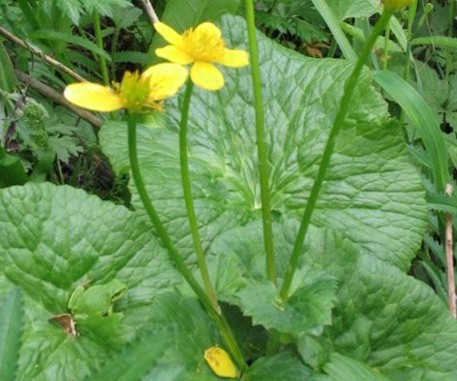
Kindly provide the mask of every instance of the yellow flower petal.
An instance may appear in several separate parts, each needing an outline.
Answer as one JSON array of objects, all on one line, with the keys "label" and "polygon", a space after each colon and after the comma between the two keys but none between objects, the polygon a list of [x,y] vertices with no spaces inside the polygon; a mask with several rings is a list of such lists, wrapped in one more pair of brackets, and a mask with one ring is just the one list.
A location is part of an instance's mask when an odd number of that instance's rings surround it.
[{"label": "yellow flower petal", "polygon": [[150,100],[161,100],[175,95],[186,80],[188,75],[187,69],[179,65],[171,63],[165,63],[152,66],[145,70],[142,76],[145,78],[149,78],[149,82],[151,91],[150,96]]},{"label": "yellow flower petal", "polygon": [[195,34],[199,34],[206,35],[212,38],[216,39],[220,39],[221,37],[221,30],[214,24],[209,22],[205,22],[203,23],[198,25],[193,32]]},{"label": "yellow flower petal", "polygon": [[245,66],[249,64],[249,60],[248,55],[246,51],[242,50],[224,49],[224,53],[222,58],[217,60],[217,62],[223,65],[231,67],[240,67]]},{"label": "yellow flower petal", "polygon": [[80,107],[95,111],[108,112],[117,110],[125,107],[124,103],[117,93],[108,87],[98,84],[87,82],[69,84],[64,91],[64,97],[70,102]]},{"label": "yellow flower petal", "polygon": [[212,64],[207,62],[197,61],[192,66],[190,71],[190,75],[193,82],[197,85],[205,89],[210,90],[217,90],[224,86],[224,79],[222,74],[219,69]]},{"label": "yellow flower petal", "polygon": [[168,42],[173,45],[180,47],[182,46],[183,40],[182,36],[172,29],[172,28],[161,22],[155,22],[153,25],[157,32]]},{"label": "yellow flower petal", "polygon": [[231,378],[237,378],[237,369],[234,364],[227,352],[221,348],[217,347],[211,347],[206,349],[204,353],[204,358],[210,367],[216,375],[220,377]]},{"label": "yellow flower petal", "polygon": [[157,56],[165,59],[177,64],[184,65],[191,64],[194,60],[194,58],[183,51],[169,44],[167,47],[161,48],[156,49],[155,52]]}]

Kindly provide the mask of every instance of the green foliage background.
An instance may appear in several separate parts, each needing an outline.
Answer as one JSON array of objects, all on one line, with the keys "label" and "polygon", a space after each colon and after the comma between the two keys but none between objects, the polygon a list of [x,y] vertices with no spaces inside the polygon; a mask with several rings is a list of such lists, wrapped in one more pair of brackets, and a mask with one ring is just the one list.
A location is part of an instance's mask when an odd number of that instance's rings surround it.
[{"label": "green foliage background", "polygon": [[[428,214],[424,183],[406,148],[400,123],[389,115],[386,102],[372,84],[372,72],[366,68],[359,83],[351,111],[343,127],[312,222],[300,268],[294,280],[290,299],[281,308],[274,302],[278,291],[265,277],[259,190],[256,168],[254,114],[249,69],[225,69],[226,86],[216,94],[197,89],[192,97],[189,127],[189,154],[198,221],[213,281],[247,359],[253,364],[243,378],[257,381],[282,380],[450,381],[456,378],[457,328],[446,307],[430,287],[406,274],[422,240]],[[29,183],[0,190],[0,380],[218,380],[203,361],[204,349],[223,343],[214,325],[170,262],[152,230],[132,183],[128,185],[133,197],[130,210],[68,186]],[[258,33],[267,134],[276,249],[280,279],[284,274],[297,227],[317,170],[317,166],[352,64],[338,59],[310,59],[281,46]],[[144,119],[138,131],[138,147],[142,171],[150,194],[174,242],[198,277],[181,191],[177,137],[182,96],[166,103],[166,114]],[[75,338],[48,319],[66,311],[69,296],[80,283],[102,284],[116,278],[128,285],[127,295],[115,304],[115,311],[124,314],[119,325],[105,329],[88,329]],[[118,177],[129,173],[125,121],[107,121],[99,132],[100,143]],[[226,15],[220,23],[230,47],[246,48],[246,25],[240,17]],[[279,352],[265,354],[266,329],[275,330],[282,340]],[[74,7],[72,21],[77,22],[83,2],[75,1],[65,5]],[[226,2],[227,10],[236,10],[239,2]],[[180,21],[183,28],[198,19]],[[170,7],[163,17],[173,19]]]}]

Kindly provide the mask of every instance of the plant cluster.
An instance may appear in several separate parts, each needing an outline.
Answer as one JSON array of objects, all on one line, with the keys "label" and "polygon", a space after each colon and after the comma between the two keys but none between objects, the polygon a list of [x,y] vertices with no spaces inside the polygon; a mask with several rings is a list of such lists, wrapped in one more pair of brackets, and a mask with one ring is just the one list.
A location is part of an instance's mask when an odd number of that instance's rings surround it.
[{"label": "plant cluster", "polygon": [[[167,0],[154,10],[148,2],[77,0],[0,0],[0,61],[3,69],[0,78],[2,127],[0,138],[0,380],[141,380],[350,381],[457,380],[457,329],[455,314],[452,230],[457,201],[452,194],[456,124],[454,90],[456,72],[453,6],[449,6],[448,28],[433,31],[441,25],[440,5],[404,0],[350,0],[270,0],[254,1]],[[100,177],[99,163],[108,179],[103,187],[87,180]]]}]

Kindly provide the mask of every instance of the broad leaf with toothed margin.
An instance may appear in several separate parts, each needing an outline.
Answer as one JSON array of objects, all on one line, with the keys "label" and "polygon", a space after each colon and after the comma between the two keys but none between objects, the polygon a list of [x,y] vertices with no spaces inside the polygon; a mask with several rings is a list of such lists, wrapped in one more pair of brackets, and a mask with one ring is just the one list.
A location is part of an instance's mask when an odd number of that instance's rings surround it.
[{"label": "broad leaf with toothed margin", "polygon": [[[351,103],[351,109],[338,139],[312,221],[313,225],[341,232],[357,245],[361,253],[369,253],[406,270],[419,245],[427,214],[423,187],[419,175],[410,162],[405,146],[400,125],[388,117],[387,105],[371,85],[371,75],[367,69],[362,75]],[[315,177],[330,127],[335,117],[345,82],[352,67],[350,63],[339,60],[307,58],[290,51],[259,35],[259,44],[264,104],[266,115],[266,132],[272,208],[275,214],[288,218],[300,219]],[[223,69],[227,85],[217,93],[194,88],[190,107],[188,144],[191,177],[199,225],[205,248],[222,232],[260,217],[260,199],[256,149],[255,116],[249,67],[237,69]],[[166,113],[156,123],[146,123],[138,129],[139,158],[148,191],[178,246],[190,256],[192,248],[181,190],[178,139],[181,99],[166,103]],[[100,134],[102,146],[117,172],[125,172],[128,167],[125,123],[106,123]],[[240,18],[224,17],[222,27],[231,48],[246,48],[246,26]],[[142,209],[135,194],[134,203],[137,208]]]}]

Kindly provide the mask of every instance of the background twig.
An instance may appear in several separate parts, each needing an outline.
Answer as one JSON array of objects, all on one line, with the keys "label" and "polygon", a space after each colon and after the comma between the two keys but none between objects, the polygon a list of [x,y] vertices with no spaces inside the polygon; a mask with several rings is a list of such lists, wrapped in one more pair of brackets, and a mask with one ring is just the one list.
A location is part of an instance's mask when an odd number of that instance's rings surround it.
[{"label": "background twig", "polygon": [[103,123],[102,119],[94,115],[88,111],[82,109],[74,106],[69,102],[65,99],[61,93],[44,84],[36,79],[21,71],[15,70],[16,75],[18,76],[19,80],[53,101],[62,105],[74,112],[74,113],[94,126],[100,128]]},{"label": "background twig", "polygon": [[[455,285],[454,272],[453,249],[453,234],[452,215],[446,212],[445,217],[445,234],[446,238],[445,242],[446,262],[446,268],[448,287],[448,302],[450,311],[454,318],[457,318],[456,305],[456,298]],[[453,192],[453,188],[451,184],[447,184],[446,186],[445,193],[450,196]]]},{"label": "background twig", "polygon": [[58,61],[51,57],[47,55],[37,48],[32,46],[32,45],[18,37],[4,28],[0,26],[0,34],[19,45],[30,51],[30,52],[39,56],[46,62],[59,69],[81,82],[87,81],[86,79],[75,72]]},{"label": "background twig", "polygon": [[151,4],[149,0],[142,0],[143,5],[152,23],[158,22],[159,20],[159,19]]}]

